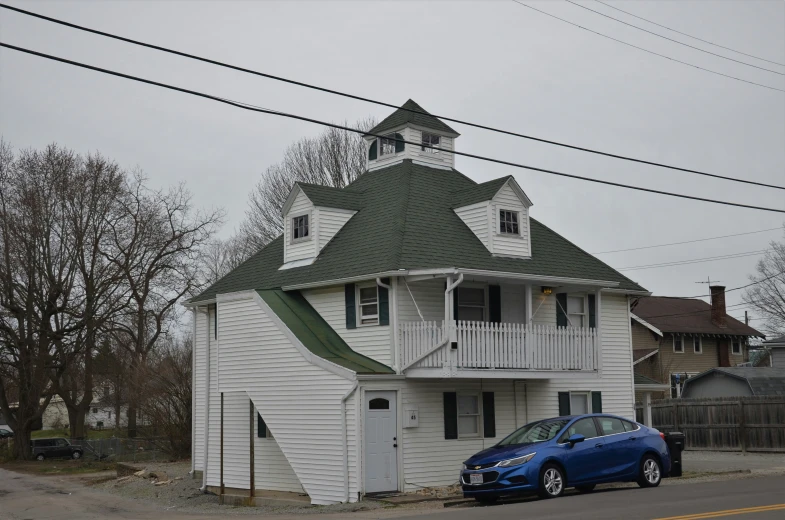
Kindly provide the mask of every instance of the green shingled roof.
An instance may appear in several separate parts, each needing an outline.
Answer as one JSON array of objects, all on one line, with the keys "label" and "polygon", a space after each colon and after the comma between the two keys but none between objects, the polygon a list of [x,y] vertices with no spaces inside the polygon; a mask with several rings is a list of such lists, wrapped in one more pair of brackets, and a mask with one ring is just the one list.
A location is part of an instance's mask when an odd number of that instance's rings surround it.
[{"label": "green shingled roof", "polygon": [[367,172],[345,189],[361,199],[361,208],[334,237],[311,265],[283,270],[278,269],[283,263],[283,238],[279,237],[191,301],[197,302],[214,298],[216,294],[245,290],[275,289],[287,286],[357,277],[402,269],[435,268],[465,268],[544,276],[616,281],[620,289],[643,291],[642,287],[598,259],[592,256],[534,219],[530,219],[532,259],[494,257],[452,210],[455,193],[478,187],[475,182],[457,171],[432,168],[405,160],[400,163],[378,170]]},{"label": "green shingled roof", "polygon": [[359,210],[362,206],[362,194],[351,190],[337,188],[306,183],[298,182],[297,184],[303,191],[315,206],[320,206],[353,210]]},{"label": "green shingled roof", "polygon": [[358,373],[371,373],[375,374],[394,373],[391,368],[358,353],[351,349],[298,291],[285,292],[281,290],[259,290],[259,294],[275,313],[308,350],[321,358]]},{"label": "green shingled roof", "polygon": [[485,201],[491,200],[502,187],[512,176],[507,176],[482,183],[460,191],[454,192],[452,200],[452,207],[457,208]]},{"label": "green shingled roof", "polygon": [[394,112],[369,131],[369,134],[382,134],[387,131],[398,128],[407,124],[411,124],[452,134],[459,135],[456,131],[437,118],[431,115],[410,98],[402,107]]}]

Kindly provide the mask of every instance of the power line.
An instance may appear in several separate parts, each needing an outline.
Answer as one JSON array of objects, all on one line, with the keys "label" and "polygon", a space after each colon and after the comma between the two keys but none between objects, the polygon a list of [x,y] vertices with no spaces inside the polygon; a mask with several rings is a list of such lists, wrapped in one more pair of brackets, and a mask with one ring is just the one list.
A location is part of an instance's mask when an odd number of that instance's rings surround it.
[{"label": "power line", "polygon": [[[436,149],[436,147],[417,142],[380,135],[349,127],[294,114],[267,109],[199,92],[98,67],[0,42],[0,46],[55,61],[119,77],[212,100],[247,110],[299,120],[347,131],[358,134],[396,141],[414,146]],[[464,152],[439,148],[443,152],[523,169],[564,177],[662,195],[724,205],[781,213],[785,213],[783,209],[770,208],[717,200],[629,185],[551,170]]]},{"label": "power line", "polygon": [[[650,319],[657,318],[667,317],[686,316],[692,316],[698,314],[703,314],[711,311],[711,307],[699,310],[687,312],[656,315],[646,316],[637,316],[645,321]],[[727,312],[727,309],[732,309],[734,312],[740,309],[734,308],[745,304],[736,304],[725,307]],[[674,297],[672,298],[685,299],[694,299],[689,297]],[[634,309],[630,310],[635,315]]]},{"label": "power line", "polygon": [[610,19],[628,26],[681,45],[715,56],[744,65],[780,75],[785,76],[785,73],[780,72],[769,69],[738,60],[684,43],[632,24],[626,22],[592,9],[583,5],[577,3],[572,0],[564,0],[569,3],[592,12],[596,14]]},{"label": "power line", "polygon": [[450,117],[399,106],[395,104],[343,92],[254,70],[148,43],[93,29],[0,3],[0,7],[57,24],[159,51],[234,70],[290,84],[352,99],[418,114],[429,115],[443,120],[465,125],[471,127],[511,136],[607,157],[679,171],[719,179],[770,188],[785,190],[785,186],[781,186],[705,172],[626,156],[532,136]]},{"label": "power line", "polygon": [[[785,271],[781,271],[757,281],[741,286],[730,289],[725,289],[725,293],[731,292],[743,289],[751,286],[756,285],[769,280],[778,276],[785,274]],[[697,298],[710,297],[712,294],[706,294],[702,295],[692,296],[686,297],[682,298]]]},{"label": "power line", "polygon": [[714,237],[691,240],[672,243],[638,247],[625,249],[606,251],[590,254],[596,255],[630,251],[647,249],[692,243],[714,240],[724,238],[746,235],[760,233],[769,231],[785,229],[785,228],[781,227],[767,229],[747,232]]},{"label": "power line", "polygon": [[673,58],[618,39],[582,26],[533,7],[527,4],[522,3],[517,0],[511,0],[524,7],[526,7],[571,25],[600,36],[654,55],[685,65],[720,76],[772,90],[785,92],[785,90],[733,76],[709,69]]},{"label": "power line", "polygon": [[616,270],[621,271],[640,270],[656,268],[677,266],[721,260],[747,257],[757,255],[765,252],[768,250],[760,250],[762,251],[757,251],[724,255],[687,260],[653,264],[637,266],[618,268]]},{"label": "power line", "polygon": [[628,15],[666,29],[674,32],[705,43],[750,57],[781,66],[785,66],[785,63],[782,63],[766,59],[753,55],[705,40],[677,30],[628,12],[600,0],[594,0],[599,3],[608,7],[624,13]]}]

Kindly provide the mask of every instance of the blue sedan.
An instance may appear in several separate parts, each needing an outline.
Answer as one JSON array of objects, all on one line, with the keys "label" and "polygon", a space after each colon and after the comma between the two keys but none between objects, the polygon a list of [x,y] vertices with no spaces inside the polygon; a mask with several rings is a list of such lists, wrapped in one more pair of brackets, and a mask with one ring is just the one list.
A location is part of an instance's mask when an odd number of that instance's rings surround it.
[{"label": "blue sedan", "polygon": [[656,487],[670,470],[670,455],[662,433],[657,430],[619,417],[602,414],[559,417],[530,423],[517,430],[494,446],[477,453],[465,462],[460,476],[464,497],[473,497],[482,502],[493,502],[500,497],[535,492],[545,498],[554,498],[563,494],[566,487],[575,487],[581,492],[590,492],[599,483],[626,481],[636,482],[642,487]]}]

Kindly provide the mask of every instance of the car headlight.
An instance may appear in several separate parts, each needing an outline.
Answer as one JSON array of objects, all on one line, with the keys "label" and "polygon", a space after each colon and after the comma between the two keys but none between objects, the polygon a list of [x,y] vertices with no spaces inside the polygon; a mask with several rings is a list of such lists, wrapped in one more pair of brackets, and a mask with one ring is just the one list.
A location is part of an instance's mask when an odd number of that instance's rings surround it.
[{"label": "car headlight", "polygon": [[511,467],[520,465],[524,464],[532,459],[536,455],[536,451],[535,453],[531,453],[523,456],[511,459],[504,460],[497,463],[496,467]]},{"label": "car headlight", "polygon": [[462,469],[465,470],[468,468],[466,464],[465,463],[462,465]]}]

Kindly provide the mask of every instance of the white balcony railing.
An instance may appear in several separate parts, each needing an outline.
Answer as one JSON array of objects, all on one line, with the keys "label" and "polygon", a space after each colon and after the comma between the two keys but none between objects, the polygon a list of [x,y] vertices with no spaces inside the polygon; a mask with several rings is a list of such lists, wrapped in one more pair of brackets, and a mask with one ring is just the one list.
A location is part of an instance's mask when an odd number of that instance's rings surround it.
[{"label": "white balcony railing", "polygon": [[487,369],[582,371],[596,371],[596,353],[599,344],[596,329],[589,328],[464,321],[457,321],[446,325],[442,322],[403,322],[399,324],[399,350],[403,367],[430,368],[451,367],[470,370]]}]

